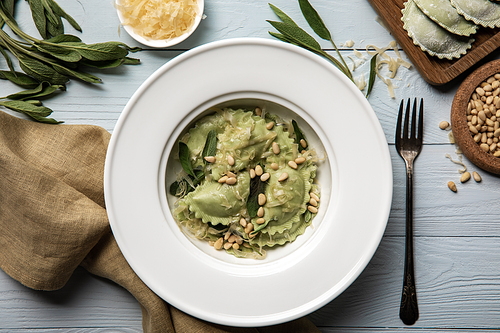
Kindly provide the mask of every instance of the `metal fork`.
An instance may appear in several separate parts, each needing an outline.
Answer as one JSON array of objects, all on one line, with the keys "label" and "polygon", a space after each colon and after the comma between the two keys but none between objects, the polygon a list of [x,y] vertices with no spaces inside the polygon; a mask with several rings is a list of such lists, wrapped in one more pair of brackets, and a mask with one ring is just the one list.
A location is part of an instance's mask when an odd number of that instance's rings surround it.
[{"label": "metal fork", "polygon": [[396,149],[400,156],[404,159],[406,167],[406,229],[405,244],[404,277],[403,286],[400,309],[400,317],[404,324],[411,325],[415,323],[419,316],[414,275],[413,248],[413,163],[415,159],[419,154],[422,148],[423,140],[423,98],[420,102],[420,108],[418,118],[418,128],[417,125],[417,99],[415,98],[411,114],[410,113],[410,98],[407,102],[406,112],[403,112],[404,106],[404,100],[401,101],[397,122],[395,141]]}]

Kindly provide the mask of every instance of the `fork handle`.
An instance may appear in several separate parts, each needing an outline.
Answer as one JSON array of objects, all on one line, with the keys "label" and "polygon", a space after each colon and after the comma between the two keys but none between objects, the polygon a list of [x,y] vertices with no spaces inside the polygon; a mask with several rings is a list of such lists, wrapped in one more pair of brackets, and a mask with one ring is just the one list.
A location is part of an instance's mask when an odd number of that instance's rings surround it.
[{"label": "fork handle", "polygon": [[407,325],[412,325],[418,320],[419,315],[414,275],[413,248],[413,166],[411,162],[407,167],[406,180],[406,226],[405,247],[404,270],[404,275],[403,286],[400,309],[400,319]]}]

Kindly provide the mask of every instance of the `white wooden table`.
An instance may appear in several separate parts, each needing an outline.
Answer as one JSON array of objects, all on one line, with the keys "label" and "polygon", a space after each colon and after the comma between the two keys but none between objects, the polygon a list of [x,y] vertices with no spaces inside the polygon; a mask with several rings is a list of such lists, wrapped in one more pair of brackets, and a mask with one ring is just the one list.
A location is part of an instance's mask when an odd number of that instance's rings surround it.
[{"label": "white wooden table", "polygon": [[[391,151],[394,173],[394,198],[388,226],[379,248],[368,266],[356,281],[340,297],[308,316],[324,332],[377,332],[386,330],[416,332],[422,329],[434,332],[486,332],[500,329],[500,219],[498,215],[500,203],[500,179],[479,169],[464,159],[469,171],[478,171],[484,179],[481,183],[470,182],[460,185],[458,167],[444,156],[449,152],[456,160],[455,147],[448,141],[448,132],[438,129],[440,120],[449,120],[451,104],[460,79],[445,87],[438,88],[428,85],[413,67],[409,70],[402,68],[398,72],[396,99],[390,98],[387,87],[378,79],[369,100],[384,129]],[[196,32],[182,44],[166,50],[145,50],[137,54],[142,63],[137,66],[125,66],[112,70],[95,72],[105,82],[101,85],[89,85],[71,80],[67,91],[45,103],[55,111],[52,116],[69,124],[92,124],[101,126],[112,132],[120,113],[132,94],[146,78],[162,65],[186,50],[205,43],[235,37],[252,37],[273,38],[267,34],[272,29],[265,19],[276,19],[266,0],[205,0],[205,18]],[[82,269],[77,269],[67,286],[56,292],[41,292],[27,289],[0,271],[0,332],[141,332],[141,311],[135,299],[120,287],[106,280],[92,276]],[[398,318],[403,270],[405,191],[405,172],[403,162],[394,149],[394,133],[397,111],[401,98],[423,97],[425,102],[425,145],[415,165],[414,208],[415,266],[420,318],[414,326],[406,327]],[[390,34],[376,21],[377,15],[366,0],[310,0],[329,27],[338,46],[349,40],[355,41],[354,48],[366,55],[365,48],[369,43],[383,48],[393,40]],[[59,4],[79,22],[83,29],[82,40],[88,43],[115,40],[138,46],[123,30],[119,35],[119,24],[112,1],[84,0],[58,0]],[[285,11],[301,26],[307,26],[300,13],[297,2],[292,0],[272,0],[273,4]],[[17,19],[22,27],[35,34],[26,1],[19,1]],[[1,96],[20,89],[5,81],[0,81]],[[451,192],[446,185],[450,179],[457,183],[458,193]],[[353,56],[352,48],[342,47],[343,56]],[[368,75],[368,64],[354,71]],[[332,48],[325,42],[321,42],[324,48]],[[496,52],[489,59],[497,58],[500,54]],[[0,61],[0,68],[5,69],[7,65]]]}]

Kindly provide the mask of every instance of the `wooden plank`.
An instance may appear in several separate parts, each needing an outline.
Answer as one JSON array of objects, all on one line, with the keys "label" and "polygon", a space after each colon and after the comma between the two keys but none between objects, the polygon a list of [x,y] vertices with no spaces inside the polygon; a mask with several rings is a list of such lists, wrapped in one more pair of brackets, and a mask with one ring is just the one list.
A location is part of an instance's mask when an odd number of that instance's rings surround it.
[{"label": "wooden plank", "polygon": [[441,59],[429,55],[416,46],[403,28],[401,9],[404,8],[404,4],[405,0],[368,0],[392,33],[394,37],[405,51],[415,66],[427,82],[434,85],[442,85],[448,83],[474,66],[484,58],[500,46],[500,29],[488,29],[482,28],[474,35],[475,41],[467,54],[458,59],[453,60]]},{"label": "wooden plank", "polygon": [[[416,283],[420,315],[419,320],[411,328],[416,330],[443,329],[470,332],[475,330],[500,329],[500,268],[496,263],[500,258],[500,238],[477,238],[463,237],[453,238],[431,237],[416,237],[415,242],[415,265]],[[318,326],[334,328],[341,331],[346,328],[356,329],[363,327],[368,331],[375,331],[388,328],[400,330],[409,328],[402,323],[398,317],[403,274],[404,237],[385,237],[369,265],[356,281],[339,297],[308,317]]]}]

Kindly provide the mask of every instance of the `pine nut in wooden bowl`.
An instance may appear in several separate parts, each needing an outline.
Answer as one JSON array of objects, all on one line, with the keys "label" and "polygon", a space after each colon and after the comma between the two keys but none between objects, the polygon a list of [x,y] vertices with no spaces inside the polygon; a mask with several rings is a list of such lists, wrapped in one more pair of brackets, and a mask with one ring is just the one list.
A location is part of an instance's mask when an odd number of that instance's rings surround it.
[{"label": "pine nut in wooden bowl", "polygon": [[457,144],[464,154],[473,164],[486,171],[496,174],[500,174],[500,131],[496,130],[500,128],[500,60],[495,60],[485,64],[470,74],[459,87],[454,98],[451,109],[451,123],[453,135]]}]

